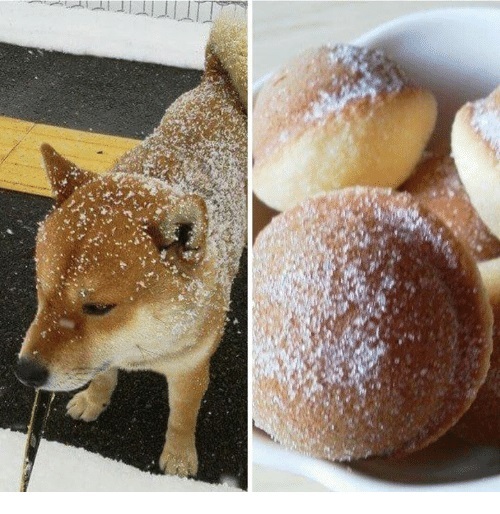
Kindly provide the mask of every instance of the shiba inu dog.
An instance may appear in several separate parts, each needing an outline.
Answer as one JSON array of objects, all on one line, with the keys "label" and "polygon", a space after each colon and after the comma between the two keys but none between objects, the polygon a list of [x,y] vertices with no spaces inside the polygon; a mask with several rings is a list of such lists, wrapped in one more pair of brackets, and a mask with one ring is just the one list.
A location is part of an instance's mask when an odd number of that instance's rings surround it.
[{"label": "shiba inu dog", "polygon": [[231,287],[246,240],[247,98],[247,60],[246,23],[225,16],[214,23],[206,50],[206,68],[201,84],[172,103],[157,129],[144,142],[124,156],[109,172],[101,176],[82,170],[45,144],[41,149],[44,164],[55,198],[55,208],[39,227],[36,248],[38,311],[23,341],[15,373],[24,384],[51,391],[69,391],[90,384],[71,399],[66,410],[75,419],[94,421],[109,403],[117,381],[117,368],[128,370],[152,370],[167,376],[170,413],[160,466],[165,473],[186,476],[198,473],[195,433],[198,411],[209,381],[209,362],[223,334]]}]

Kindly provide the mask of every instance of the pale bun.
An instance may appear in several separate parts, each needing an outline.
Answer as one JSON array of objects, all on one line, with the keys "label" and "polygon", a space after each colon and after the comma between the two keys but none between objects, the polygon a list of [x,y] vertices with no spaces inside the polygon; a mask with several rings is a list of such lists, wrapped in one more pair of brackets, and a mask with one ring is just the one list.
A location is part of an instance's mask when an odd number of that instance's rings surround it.
[{"label": "pale bun", "polygon": [[485,223],[494,235],[500,238],[500,85],[487,98],[465,104],[457,113],[452,128],[451,141],[452,151],[461,180],[474,206]]},{"label": "pale bun", "polygon": [[437,110],[436,101],[432,93],[412,83],[400,68],[381,51],[342,45],[324,47],[306,52],[291,62],[264,85],[255,102],[253,118],[253,154],[254,158],[253,185],[254,192],[265,204],[279,211],[285,210],[304,199],[317,193],[355,185],[366,185],[384,187],[398,187],[409,175],[418,161],[435,125]]}]

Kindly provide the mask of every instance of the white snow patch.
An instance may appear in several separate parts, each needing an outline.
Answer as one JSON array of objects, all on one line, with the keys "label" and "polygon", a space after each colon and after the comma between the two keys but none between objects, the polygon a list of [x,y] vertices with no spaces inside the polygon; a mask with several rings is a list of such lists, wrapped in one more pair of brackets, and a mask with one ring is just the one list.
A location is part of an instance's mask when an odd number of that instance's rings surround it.
[{"label": "white snow patch", "polygon": [[[126,491],[145,492],[175,491],[180,492],[233,492],[241,490],[228,484],[215,485],[190,479],[169,476],[153,475],[139,470],[133,467],[78,448],[68,446],[55,442],[42,440],[32,474],[28,489],[31,493],[35,491],[112,492]],[[0,428],[0,453],[1,459],[0,492],[14,492],[19,490],[26,435]]]},{"label": "white snow patch", "polygon": [[67,318],[60,318],[59,323],[60,326],[64,328],[70,329],[74,329],[76,325],[75,321]]},{"label": "white snow patch", "polygon": [[204,69],[204,53],[211,24],[189,23],[166,19],[159,19],[112,12],[63,9],[54,9],[47,5],[38,5],[21,2],[0,2],[0,41],[21,46],[33,47],[79,55],[90,55],[161,64],[185,68]]}]

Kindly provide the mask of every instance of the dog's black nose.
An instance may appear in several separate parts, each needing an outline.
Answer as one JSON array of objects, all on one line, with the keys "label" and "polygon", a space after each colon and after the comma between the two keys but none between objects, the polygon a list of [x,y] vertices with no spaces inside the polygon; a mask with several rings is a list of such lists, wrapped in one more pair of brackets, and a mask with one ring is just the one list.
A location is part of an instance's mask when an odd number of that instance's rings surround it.
[{"label": "dog's black nose", "polygon": [[25,385],[37,388],[45,384],[49,375],[48,369],[43,365],[33,359],[25,357],[22,357],[18,360],[15,372],[18,379]]}]

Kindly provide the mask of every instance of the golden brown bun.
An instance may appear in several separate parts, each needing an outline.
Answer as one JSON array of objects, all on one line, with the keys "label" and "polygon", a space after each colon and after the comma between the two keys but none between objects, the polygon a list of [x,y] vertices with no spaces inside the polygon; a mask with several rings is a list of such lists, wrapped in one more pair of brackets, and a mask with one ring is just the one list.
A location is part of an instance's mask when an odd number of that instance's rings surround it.
[{"label": "golden brown bun", "polygon": [[463,106],[458,112],[453,123],[451,139],[452,150],[459,175],[472,203],[485,223],[496,237],[500,237],[500,86],[486,98]]},{"label": "golden brown bun", "polygon": [[410,178],[401,186],[400,190],[408,192],[425,205],[442,219],[455,235],[461,239],[470,249],[476,260],[481,261],[492,259],[500,256],[500,240],[493,235],[481,219],[472,204],[459,178],[453,159],[447,155],[437,155],[428,154],[423,158]]},{"label": "golden brown bun", "polygon": [[386,57],[382,52],[344,45],[337,45],[311,50],[298,57],[266,83],[258,95],[254,106],[253,137],[253,153],[254,157],[253,186],[255,194],[271,208],[282,211],[317,193],[355,185],[368,185],[384,187],[398,187],[409,175],[417,163],[434,127],[436,118],[436,101],[431,93],[411,83],[400,68]]},{"label": "golden brown bun", "polygon": [[485,382],[479,391],[475,400],[470,408],[453,429],[456,434],[471,442],[485,445],[500,446],[500,258],[480,264],[479,268],[489,296],[494,318],[493,335],[493,347],[488,374]]},{"label": "golden brown bun", "polygon": [[454,425],[471,404],[486,376],[491,350],[492,314],[476,264],[463,245],[437,217],[407,194],[377,188],[349,188],[342,191],[319,195],[276,217],[260,234],[255,242],[253,271],[254,327],[253,354],[253,411],[255,424],[285,446],[313,456],[337,460],[347,460],[376,455],[402,455],[419,449],[434,441]]}]

